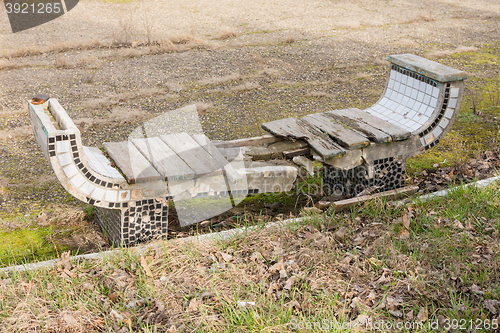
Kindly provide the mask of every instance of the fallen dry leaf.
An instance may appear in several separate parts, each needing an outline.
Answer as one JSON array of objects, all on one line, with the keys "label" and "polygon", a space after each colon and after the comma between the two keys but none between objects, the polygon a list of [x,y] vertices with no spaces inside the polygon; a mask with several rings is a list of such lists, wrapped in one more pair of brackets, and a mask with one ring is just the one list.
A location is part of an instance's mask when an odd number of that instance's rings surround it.
[{"label": "fallen dry leaf", "polygon": [[187,312],[194,312],[198,311],[199,307],[199,306],[203,304],[202,301],[199,300],[195,298],[192,298],[190,302],[188,307]]},{"label": "fallen dry leaf", "polygon": [[228,262],[234,260],[234,257],[226,253],[222,252],[220,252],[221,257],[222,255],[223,260]]},{"label": "fallen dry leaf", "polygon": [[144,270],[147,276],[153,278],[153,275],[146,261],[146,260],[142,255],[140,258],[140,262],[141,266]]},{"label": "fallen dry leaf", "polygon": [[63,268],[69,270],[71,269],[70,257],[70,253],[68,250],[67,252],[64,252],[61,254],[61,258],[57,265],[58,265],[59,268]]},{"label": "fallen dry leaf", "polygon": [[410,230],[410,219],[409,219],[407,214],[405,213],[403,216],[403,224],[406,229],[406,230]]},{"label": "fallen dry leaf", "polygon": [[428,318],[427,315],[427,309],[425,307],[421,307],[421,309],[420,309],[416,319],[417,322],[426,322]]}]

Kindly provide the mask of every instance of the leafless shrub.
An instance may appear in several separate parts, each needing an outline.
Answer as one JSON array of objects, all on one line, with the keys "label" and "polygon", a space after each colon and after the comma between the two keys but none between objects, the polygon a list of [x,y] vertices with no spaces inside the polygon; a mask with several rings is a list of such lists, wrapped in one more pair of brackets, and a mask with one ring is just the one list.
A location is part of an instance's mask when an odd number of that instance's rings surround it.
[{"label": "leafless shrub", "polygon": [[220,77],[216,77],[206,78],[198,81],[199,84],[204,85],[214,85],[228,83],[228,82],[241,80],[242,76],[239,72],[235,72],[235,73]]},{"label": "leafless shrub", "polygon": [[288,36],[284,41],[284,43],[289,44],[291,44],[295,42],[297,40],[292,36]]}]

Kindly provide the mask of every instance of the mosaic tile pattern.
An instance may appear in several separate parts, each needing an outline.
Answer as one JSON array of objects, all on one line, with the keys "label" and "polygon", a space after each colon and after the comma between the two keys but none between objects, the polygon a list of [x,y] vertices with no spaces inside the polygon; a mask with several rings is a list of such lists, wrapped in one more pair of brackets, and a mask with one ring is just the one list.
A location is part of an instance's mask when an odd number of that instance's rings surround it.
[{"label": "mosaic tile pattern", "polygon": [[87,161],[91,169],[100,174],[110,178],[115,178],[120,180],[125,181],[124,177],[120,173],[117,169],[111,166],[111,163],[98,148],[93,147],[89,147],[83,146],[83,151],[85,155]]},{"label": "mosaic tile pattern", "polygon": [[103,233],[108,236],[109,241],[117,246],[127,246],[161,236],[166,234],[168,229],[168,200],[150,199],[146,200],[140,200],[133,202],[134,206],[123,209],[110,209],[98,207],[97,212],[97,221]]},{"label": "mosaic tile pattern", "polygon": [[440,83],[419,74],[392,64],[390,74],[385,93],[381,100],[376,104],[365,110],[366,111],[376,116],[402,128],[414,132],[423,126],[430,118],[437,106],[440,90]]},{"label": "mosaic tile pattern", "polygon": [[[374,161],[369,165],[363,165],[347,170],[334,167],[324,168],[323,179],[326,190],[329,195],[342,195],[351,197],[355,196],[367,188],[373,186],[378,186],[381,190],[386,191],[404,187],[405,181],[405,175],[406,163],[391,157]],[[373,168],[373,177],[369,178],[369,167]]]}]

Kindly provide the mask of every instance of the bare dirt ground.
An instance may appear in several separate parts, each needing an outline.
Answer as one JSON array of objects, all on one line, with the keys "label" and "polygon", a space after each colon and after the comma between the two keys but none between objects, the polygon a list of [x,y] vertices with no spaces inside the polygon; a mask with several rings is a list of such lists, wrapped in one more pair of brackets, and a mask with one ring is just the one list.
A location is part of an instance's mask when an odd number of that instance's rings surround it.
[{"label": "bare dirt ground", "polygon": [[382,92],[387,70],[386,55],[397,53],[413,53],[431,58],[445,57],[455,53],[475,51],[497,42],[500,25],[500,3],[494,0],[430,1],[226,1],[105,1],[83,0],[69,13],[49,23],[12,35],[6,13],[0,13],[0,211],[5,218],[33,214],[54,203],[63,208],[81,205],[66,194],[53,175],[34,140],[26,110],[26,101],[37,93],[47,93],[57,98],[80,127],[85,145],[99,146],[106,141],[124,140],[138,123],[190,103],[197,103],[204,130],[211,139],[231,139],[263,134],[259,124],[270,120],[338,108],[365,107],[376,101]]}]

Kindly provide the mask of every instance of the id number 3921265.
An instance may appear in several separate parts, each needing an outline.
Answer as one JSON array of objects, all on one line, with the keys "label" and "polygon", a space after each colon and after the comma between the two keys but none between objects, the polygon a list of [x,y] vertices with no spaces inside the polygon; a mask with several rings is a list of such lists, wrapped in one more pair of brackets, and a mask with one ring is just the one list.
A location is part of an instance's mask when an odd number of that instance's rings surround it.
[{"label": "id number 3921265", "polygon": [[7,14],[15,13],[16,14],[31,14],[29,13],[38,14],[53,14],[51,13],[58,14],[63,10],[60,2],[53,2],[55,3],[49,2],[45,3],[41,2],[36,3],[32,2],[28,3],[29,2],[19,2],[21,3],[15,2],[17,3],[5,3]]}]

